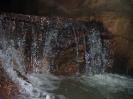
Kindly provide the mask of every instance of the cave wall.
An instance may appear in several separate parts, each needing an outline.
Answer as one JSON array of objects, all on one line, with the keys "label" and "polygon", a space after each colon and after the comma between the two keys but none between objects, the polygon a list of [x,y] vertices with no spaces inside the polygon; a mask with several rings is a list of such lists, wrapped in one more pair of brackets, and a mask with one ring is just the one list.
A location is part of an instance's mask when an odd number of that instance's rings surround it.
[{"label": "cave wall", "polygon": [[113,39],[114,43],[112,49],[114,49],[114,60],[115,60],[113,72],[115,73],[118,72],[122,74],[125,73],[123,74],[127,73],[125,74],[131,74],[132,76],[133,70],[133,33],[132,35],[133,31],[133,20],[132,16],[128,15],[127,16],[121,15],[119,15],[115,12],[104,12],[104,14],[100,15],[91,16],[87,17],[81,17],[76,19],[81,20],[96,20],[102,22],[107,29],[113,34]]},{"label": "cave wall", "polygon": [[101,20],[108,29],[114,36],[113,40],[114,42],[114,48],[113,46],[114,52],[114,63],[113,72],[118,72],[122,74],[124,73],[131,74],[132,74],[133,70],[133,63],[132,65],[133,61],[133,33],[132,35],[133,31],[133,18],[129,16],[118,16],[114,14],[116,13],[106,13],[104,16],[96,17],[96,19]]},{"label": "cave wall", "polygon": [[122,74],[128,74],[132,75],[133,71],[133,33],[132,35],[133,31],[133,20],[132,16],[128,15],[127,16],[121,15],[119,15],[115,12],[105,12],[104,14],[100,15],[91,16],[87,17],[78,17],[77,20],[85,20],[83,21],[90,20],[96,20],[102,22],[109,32],[111,32],[113,36],[113,41],[112,45],[114,45],[110,48],[114,50],[114,62],[113,71],[114,73],[118,72]]},{"label": "cave wall", "polygon": [[[19,71],[27,73],[28,72],[43,72],[47,70],[56,74],[74,74],[78,72],[81,73],[86,73],[86,62],[90,61],[92,64],[88,65],[88,67],[92,67],[94,73],[96,71],[100,73],[101,73],[106,70],[109,66],[113,66],[107,61],[110,60],[111,56],[110,51],[108,47],[111,40],[107,38],[107,36],[111,36],[107,29],[105,28],[101,22],[95,21],[82,21],[71,18],[57,17],[44,17],[25,15],[18,14],[14,14],[2,13],[0,19],[0,32],[1,38],[0,42],[1,50],[5,52],[1,52],[3,53],[8,53],[6,54],[12,53],[9,57],[11,56],[12,62],[13,66],[14,64],[14,68],[17,72]],[[86,53],[87,52],[89,56],[90,55],[88,60],[85,59]],[[97,63],[102,64],[97,66],[93,63],[99,64]],[[16,57],[20,57],[17,60]],[[93,72],[91,71],[87,71],[88,72]],[[103,55],[106,54],[108,55]]]},{"label": "cave wall", "polygon": [[13,12],[27,14],[41,15],[56,16],[83,16],[98,15],[102,15],[106,12],[113,12],[116,14],[114,15],[128,16],[132,16],[133,14],[132,9],[133,11],[133,1],[131,0],[110,0],[112,1],[106,0],[18,0],[1,0],[0,3],[0,10],[2,11]]},{"label": "cave wall", "polygon": [[127,73],[132,74],[133,64],[133,42],[132,44],[133,38],[133,33],[132,35],[133,29],[132,30],[133,24],[133,17],[132,19],[133,13],[133,0],[110,0],[112,1],[106,0],[59,0],[48,0],[50,1],[44,0],[1,0],[0,3],[0,10],[4,12],[4,11],[9,12],[21,13],[26,14],[40,15],[47,16],[59,16],[72,17],[77,19],[80,20],[88,21],[89,20],[97,20],[103,23],[106,28],[114,35],[114,45],[113,49],[115,50],[115,54],[114,57],[116,61],[115,60],[114,68],[114,72],[118,72],[122,73],[120,71],[122,68],[122,72],[126,72]]}]

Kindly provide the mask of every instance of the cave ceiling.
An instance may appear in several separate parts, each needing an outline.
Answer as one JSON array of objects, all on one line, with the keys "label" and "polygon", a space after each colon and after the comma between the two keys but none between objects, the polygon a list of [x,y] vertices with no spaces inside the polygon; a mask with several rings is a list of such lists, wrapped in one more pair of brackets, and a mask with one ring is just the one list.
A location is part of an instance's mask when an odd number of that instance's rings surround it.
[{"label": "cave ceiling", "polygon": [[0,9],[1,11],[14,12],[27,14],[40,15],[45,15],[50,16],[48,15],[57,16],[90,16],[99,15],[103,15],[106,13],[112,13],[116,15],[123,16],[132,16],[133,14],[133,0],[1,0],[0,3]]}]

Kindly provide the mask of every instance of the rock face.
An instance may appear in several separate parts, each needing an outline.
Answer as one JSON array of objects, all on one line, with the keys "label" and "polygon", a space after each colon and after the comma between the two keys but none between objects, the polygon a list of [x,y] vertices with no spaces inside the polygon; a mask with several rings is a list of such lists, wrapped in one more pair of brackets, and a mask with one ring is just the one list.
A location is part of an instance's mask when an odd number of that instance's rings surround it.
[{"label": "rock face", "polygon": [[[39,97],[43,94],[47,94],[35,88],[29,81],[28,75],[33,72],[43,72],[43,73],[48,71],[54,74],[60,75],[64,75],[83,74],[81,73],[88,74],[94,74],[106,72],[112,72],[116,73],[132,75],[133,65],[133,59],[132,48],[133,50],[131,33],[132,31],[132,18],[125,16],[116,16],[108,14],[104,16],[93,16],[78,18],[72,19],[74,18],[54,17],[46,17],[34,16],[15,14],[4,14],[4,13],[0,15],[0,72],[5,74],[7,79],[9,79],[9,85],[12,84],[14,86],[10,88],[15,90],[14,94],[19,92],[23,94],[29,95],[33,97]],[[6,96],[2,90],[2,97]],[[15,86],[19,85],[20,90]],[[7,83],[3,81],[0,84]],[[36,94],[33,93],[36,92]]]},{"label": "rock face", "polygon": [[[33,16],[10,14],[0,14],[0,75],[0,84],[0,96],[3,96],[5,98],[10,97],[11,89],[14,95],[19,92],[23,94],[30,95],[37,98],[42,94],[39,90],[35,89],[36,86],[34,86],[29,82],[27,74],[34,72],[46,72],[48,71],[55,74],[64,75],[71,75],[79,73],[92,74],[105,72],[110,72],[129,75],[133,75],[133,27],[133,10],[133,0],[0,0],[0,11],[14,12],[17,13],[30,14],[46,16],[60,16],[71,17],[73,18],[53,17],[47,17]],[[19,88],[15,86],[19,84]],[[36,93],[34,96],[34,91]]]},{"label": "rock face", "polygon": [[0,9],[4,11],[10,11],[22,13],[28,14],[43,15],[54,15],[60,16],[58,15],[67,16],[79,16],[102,15],[107,12],[112,12],[116,14],[114,15],[121,15],[119,16],[126,15],[132,16],[133,14],[132,9],[133,11],[133,4],[132,0],[110,0],[112,1],[106,0],[48,0],[25,0],[21,1],[15,0],[1,0],[0,3]]},{"label": "rock face", "polygon": [[7,48],[11,48],[11,52],[13,49],[19,52],[16,52],[19,54],[19,58],[22,58],[21,62],[24,66],[20,68],[18,68],[20,64],[17,62],[19,61],[14,58],[12,58],[15,70],[21,72],[44,72],[48,70],[53,73],[56,74],[62,74],[64,75],[80,73],[101,73],[108,69],[108,67],[112,67],[112,59],[109,48],[109,44],[111,43],[111,39],[109,39],[111,35],[104,27],[100,22],[92,21],[88,22],[71,19],[56,17],[51,18],[45,17],[30,16],[7,14],[3,14],[0,16],[1,22],[0,21],[1,28],[0,26],[1,36],[1,50],[6,50]]},{"label": "rock face", "polygon": [[125,15],[119,15],[114,12],[107,12],[101,15],[92,16],[86,17],[81,17],[76,19],[81,20],[94,20],[102,22],[104,25],[108,30],[108,31],[112,33],[113,37],[112,39],[113,41],[111,49],[115,50],[114,51],[114,56],[113,60],[114,58],[113,72],[116,73],[124,74],[133,75],[132,72],[133,74],[133,50],[132,52],[133,48],[133,38],[132,34],[133,30],[133,18],[129,15],[123,16]]},{"label": "rock face", "polygon": [[[86,47],[83,45],[87,45],[86,36],[87,38],[88,29],[87,25],[85,25],[86,21],[90,21],[95,20],[98,22],[103,22],[103,24],[110,33],[106,33],[110,35],[110,36],[106,35],[102,36],[102,38],[107,39],[112,39],[111,46],[109,44],[110,48],[110,49],[114,50],[109,52],[111,52],[111,58],[113,58],[114,62],[112,66],[108,67],[111,68],[106,70],[112,71],[116,73],[127,74],[132,75],[133,65],[133,59],[132,48],[133,50],[132,41],[132,30],[133,32],[132,25],[133,27],[132,17],[126,16],[122,16],[114,15],[114,13],[106,13],[102,16],[94,16],[75,18],[75,20],[63,18],[50,18],[33,16],[13,15],[10,14],[2,15],[1,20],[1,25],[4,24],[4,25],[0,27],[8,28],[7,27],[9,28],[9,23],[10,25],[10,29],[6,30],[1,29],[1,31],[3,31],[1,35],[2,39],[1,40],[6,37],[7,38],[8,37],[11,41],[11,38],[15,42],[15,48],[19,48],[20,44],[22,49],[21,53],[25,55],[22,55],[24,60],[27,65],[25,69],[25,70],[32,71],[31,67],[29,66],[33,67],[42,68],[42,70],[51,70],[49,71],[59,74],[65,73],[66,74],[70,74],[67,72],[73,71],[74,73],[78,71],[83,72],[85,72],[86,67],[85,64],[87,64],[85,56],[85,51]],[[38,59],[27,58],[31,56],[36,58]],[[14,60],[14,63],[16,67],[17,65],[16,60]],[[69,69],[63,69],[68,66],[68,67],[73,67]],[[2,36],[4,36],[3,34],[9,35],[4,37]],[[60,66],[60,70],[58,70],[58,73],[56,72],[59,68]],[[76,60],[78,60],[82,63],[77,63],[79,62]],[[65,21],[67,25],[64,25]],[[28,31],[30,33],[24,33]],[[33,69],[36,71],[39,69]],[[80,25],[78,24],[84,24],[84,25]],[[85,26],[87,29],[83,28]],[[77,29],[80,27],[82,29]],[[81,58],[77,58],[75,57],[80,57]],[[51,29],[49,28],[53,28],[53,30]],[[84,40],[84,36],[85,34],[85,38]],[[51,43],[51,41],[53,42],[55,43]],[[19,45],[18,47],[18,43],[19,41]],[[113,65],[113,69],[111,69],[112,67]],[[63,73],[59,73],[59,71],[61,72]],[[102,25],[99,26],[103,27]],[[56,54],[52,54],[55,53],[56,51]],[[51,64],[51,66],[48,65]],[[53,41],[51,40],[54,39]],[[32,43],[35,42],[34,44]],[[1,47],[2,49],[2,44]],[[40,47],[43,46],[45,47]],[[53,46],[52,48],[50,47]],[[34,51],[29,51],[32,50]],[[63,64],[66,63],[68,64]],[[79,65],[74,65],[77,64]],[[55,65],[57,66],[52,66]]]},{"label": "rock face", "polygon": [[114,36],[113,40],[114,42],[112,49],[114,49],[114,59],[113,72],[118,73],[132,75],[133,66],[132,62],[133,64],[133,50],[132,52],[133,48],[133,35],[132,37],[133,28],[132,30],[133,24],[133,18],[129,16],[119,16],[114,14],[116,13],[106,13],[102,16],[98,16],[91,18],[94,19],[95,19],[99,21],[103,22],[103,23],[105,26]]},{"label": "rock face", "polygon": [[[10,80],[8,75],[6,75],[6,72],[1,68],[0,71],[0,90],[1,88],[0,93],[0,97],[5,99],[9,99],[9,96],[10,98],[13,94],[14,95],[18,94],[19,91],[17,86],[15,85],[13,81]],[[2,62],[0,58],[0,67],[3,67],[2,66]]]}]

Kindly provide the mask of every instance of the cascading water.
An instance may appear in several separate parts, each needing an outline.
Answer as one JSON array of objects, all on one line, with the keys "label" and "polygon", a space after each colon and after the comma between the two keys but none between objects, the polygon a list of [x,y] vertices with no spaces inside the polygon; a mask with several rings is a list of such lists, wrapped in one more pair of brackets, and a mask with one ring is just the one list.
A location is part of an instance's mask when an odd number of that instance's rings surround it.
[{"label": "cascading water", "polygon": [[[24,99],[32,99],[36,98],[41,99],[49,98],[54,99],[55,96],[58,99],[80,99],[84,96],[84,99],[88,99],[90,97],[87,93],[91,94],[90,90],[94,90],[98,93],[96,87],[92,88],[93,85],[89,84],[89,87],[85,88],[85,84],[80,84],[89,80],[93,83],[97,80],[102,81],[94,75],[90,75],[90,77],[88,80],[88,76],[82,76],[87,74],[102,74],[106,69],[108,65],[112,65],[112,60],[109,56],[109,49],[108,44],[110,44],[110,39],[105,39],[101,37],[102,33],[107,31],[99,30],[99,25],[94,25],[90,22],[86,23],[87,22],[82,22],[71,19],[61,18],[50,18],[33,16],[13,15],[8,15],[4,14],[0,16],[0,60],[2,60],[2,67],[12,81],[20,87],[20,96],[17,96],[17,99],[24,97]],[[79,85],[80,86],[78,90],[79,93],[85,92],[85,94],[78,97],[69,95],[68,94],[71,89],[75,91],[74,87]],[[55,76],[49,73],[52,73],[62,75],[69,75],[81,74],[83,75],[79,78],[75,76],[68,78],[65,77]],[[101,95],[104,93],[100,93],[100,99],[107,98]],[[130,84],[130,90],[132,90],[132,84]],[[124,88],[128,88],[124,85],[120,85]],[[92,99],[99,99],[96,97],[92,97]],[[102,76],[104,81],[104,74],[100,76]],[[118,81],[122,81],[119,78],[118,76]],[[101,24],[100,28],[104,27]],[[97,21],[93,23],[98,24]],[[70,80],[70,85],[68,84]],[[76,94],[72,92],[73,95]],[[113,99],[112,97],[108,99]],[[71,87],[69,90],[69,86]],[[132,80],[129,81],[132,82]]]},{"label": "cascading water", "polygon": [[[104,61],[108,60],[110,59],[105,58],[105,54],[109,55],[108,54],[107,50],[109,50],[108,48],[104,48],[108,46],[102,46],[106,44],[103,44],[108,40],[105,40],[101,39],[101,31],[97,30],[94,29],[98,27],[97,26],[93,26],[95,27],[91,29],[90,28],[93,24],[84,25],[85,24],[84,22],[75,22],[74,20],[70,19],[69,20],[61,18],[39,18],[27,16],[23,18],[26,20],[21,21],[21,16],[17,16],[18,19],[11,18],[7,16],[8,17],[1,16],[1,24],[2,34],[1,38],[8,42],[9,43],[14,42],[14,45],[11,46],[17,50],[21,50],[21,53],[23,53],[24,60],[25,66],[25,72],[36,71],[40,71],[44,69],[48,69],[55,72],[61,71],[61,69],[62,69],[67,72],[77,72],[81,73],[82,70],[82,72],[95,73],[101,73],[105,70],[107,62]],[[68,62],[60,61],[58,61],[57,57],[61,57]],[[69,65],[71,69],[66,70],[67,66]],[[70,57],[66,55],[68,54],[72,54],[72,56]],[[82,27],[83,25],[86,29]],[[6,44],[4,45],[8,45],[10,44]],[[71,66],[73,66],[72,70]],[[85,66],[86,63],[86,68]]]},{"label": "cascading water", "polygon": [[87,49],[85,53],[86,65],[86,72],[89,73],[95,74],[99,73],[103,73],[105,69],[105,67],[103,67],[106,63],[103,62],[108,59],[105,58],[105,54],[109,54],[103,51],[104,46],[102,46],[102,42],[101,35],[99,30],[96,30],[96,27],[93,27],[89,32],[89,34],[87,36]]}]

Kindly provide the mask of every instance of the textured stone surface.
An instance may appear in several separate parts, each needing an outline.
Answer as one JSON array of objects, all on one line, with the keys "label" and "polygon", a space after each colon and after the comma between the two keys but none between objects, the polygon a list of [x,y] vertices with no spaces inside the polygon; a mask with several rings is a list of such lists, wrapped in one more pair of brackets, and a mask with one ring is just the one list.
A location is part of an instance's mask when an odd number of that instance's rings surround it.
[{"label": "textured stone surface", "polygon": [[[1,45],[2,49],[7,49],[5,48],[11,47],[15,48],[15,50],[19,51],[20,55],[23,61],[21,63],[26,65],[23,68],[25,72],[37,71],[44,72],[45,70],[49,70],[54,73],[57,74],[71,74],[86,72],[86,62],[89,61],[96,60],[93,59],[85,60],[85,56],[86,52],[93,48],[98,50],[99,48],[99,52],[95,50],[90,52],[89,54],[93,54],[100,53],[95,57],[100,57],[100,58],[95,58],[100,59],[99,64],[99,66],[103,65],[103,66],[105,70],[109,62],[102,62],[102,65],[100,62],[106,60],[104,59],[110,60],[109,56],[104,55],[105,54],[109,55],[109,49],[103,49],[109,46],[105,43],[111,40],[105,37],[110,36],[112,36],[110,34],[104,27],[100,22],[93,21],[89,22],[85,21],[80,21],[69,18],[70,19],[58,17],[47,18],[49,17],[42,17],[11,14],[2,14],[1,17]],[[15,68],[20,69],[16,67],[20,64],[17,64],[13,58],[14,61],[13,61]],[[94,69],[99,68],[103,69],[102,67],[97,67],[97,65]],[[94,33],[94,37],[88,36]],[[89,67],[93,66],[93,64],[90,64]],[[99,36],[95,38],[96,35],[100,35]],[[99,41],[95,40],[97,39],[101,39]],[[87,40],[91,38],[91,41]],[[101,50],[106,50],[106,52],[105,52]],[[92,58],[96,56],[92,55]],[[95,43],[92,42],[94,39]],[[93,32],[92,33],[89,31],[93,31]],[[102,56],[99,56],[103,54],[103,56],[101,57]],[[97,29],[95,31],[92,30]],[[105,57],[106,56],[106,58],[103,58],[102,57]],[[101,33],[99,34],[96,33]]]},{"label": "textured stone surface", "polygon": [[11,11],[19,13],[31,14],[40,15],[51,15],[58,16],[56,15],[69,16],[80,16],[97,15],[104,15],[103,13],[109,12],[113,12],[115,14],[113,15],[128,16],[126,15],[131,16],[133,15],[132,9],[133,11],[133,5],[132,0],[110,0],[112,1],[106,0],[19,0],[21,1],[15,0],[1,0],[0,3],[0,9],[2,9],[4,11]]},{"label": "textured stone surface", "polygon": [[[113,43],[111,44],[110,49],[112,49],[114,54],[114,58],[113,58],[115,63],[113,66],[113,71],[117,73],[117,72],[122,73],[132,74],[133,62],[133,52],[133,48],[132,44],[133,40],[132,35],[133,30],[132,28],[133,24],[133,20],[132,17],[126,16],[122,16],[114,15],[114,13],[104,13],[106,14],[100,16],[96,16],[84,17],[76,18],[74,19],[80,22],[81,21],[86,22],[90,20],[94,20],[102,22],[107,30],[113,34],[113,35],[108,36],[104,35],[104,39],[108,38],[106,39],[112,38]],[[38,35],[36,36],[37,33],[42,33],[47,31],[46,29],[44,32],[43,28],[45,28],[49,23],[50,22],[46,20],[52,20],[52,18],[51,19],[46,17],[32,16],[28,16],[9,14],[2,15],[6,18],[2,19],[1,18],[2,22],[8,24],[7,26],[3,24],[4,28],[8,27],[9,23],[13,27],[9,29],[11,31],[6,33],[7,34],[19,35],[20,37],[24,35],[24,31],[31,31],[36,35],[32,35],[34,39],[35,42],[39,37],[43,36],[42,35]],[[71,54],[70,57],[62,57],[64,53],[65,54],[69,54],[73,53],[73,58],[74,57],[76,57],[76,53],[71,52],[73,48],[74,52],[76,51],[75,47],[72,46],[74,45],[70,45],[71,47],[67,51],[63,50],[65,49],[59,50],[61,52],[56,54],[58,55],[53,57],[58,57],[60,60],[61,61],[57,60],[55,61],[56,65],[61,64],[62,64],[62,67],[65,66],[62,62],[63,61],[65,61],[71,57]],[[46,65],[47,66],[42,69],[48,69],[49,59],[50,58],[44,58],[42,62],[41,60],[41,63],[37,63],[33,65],[36,67],[37,66],[40,68],[44,67],[40,64]],[[60,26],[56,26],[59,27],[58,30],[61,29],[63,25],[60,25],[64,22],[66,22],[62,20],[68,20],[65,18],[53,18],[54,20],[58,20],[59,19],[58,23],[59,21]],[[35,57],[42,57],[42,54],[38,55],[40,50],[40,52],[42,52],[42,48],[38,47],[37,49],[39,49],[38,52],[37,51],[35,55],[34,52],[35,53],[33,50],[33,56],[37,56]],[[82,60],[84,55],[84,48],[83,44],[79,44],[79,46],[81,49],[81,54],[83,55],[80,55],[81,59]],[[27,41],[31,41],[33,40],[29,38],[31,35],[29,32],[30,35],[27,35]],[[70,36],[70,39],[65,39],[73,42],[76,40],[73,38],[70,40],[72,38]],[[28,30],[21,30],[24,28],[28,28],[26,27],[30,27],[30,29]],[[80,33],[79,31],[79,37],[81,34],[81,39],[83,34],[82,30]],[[31,29],[32,26],[34,27],[32,28],[36,27],[35,31]],[[77,71],[76,66],[74,70],[71,71]],[[26,51],[27,49],[27,51],[31,49],[28,47],[29,48],[24,50]],[[30,46],[30,42],[28,42],[29,44],[25,46]],[[26,54],[28,55],[32,54],[30,52]],[[28,63],[30,60],[26,58]],[[31,26],[27,26],[30,24],[32,24],[33,25]],[[43,34],[45,37],[48,32],[45,34]],[[72,63],[71,62],[70,59],[68,63]],[[11,24],[9,21],[7,20],[11,20]],[[66,42],[66,44],[69,44],[69,42]],[[44,42],[42,45],[45,46]],[[41,44],[39,42],[38,40],[38,44]],[[74,37],[74,35],[69,35],[72,36]],[[17,29],[15,28],[17,25]],[[55,32],[59,32],[57,31],[55,30]],[[3,36],[1,33],[1,37]],[[84,64],[85,63],[82,61],[83,62],[82,64]],[[71,19],[72,20],[71,18],[69,21],[69,23]],[[69,32],[72,31],[71,29]],[[58,47],[57,49],[54,50],[58,50]],[[16,31],[16,33],[13,32]],[[53,34],[52,31],[51,34]],[[18,47],[16,46],[15,46],[16,48]],[[44,52],[47,53],[47,52],[48,51]],[[70,64],[68,64],[69,67]]]}]

